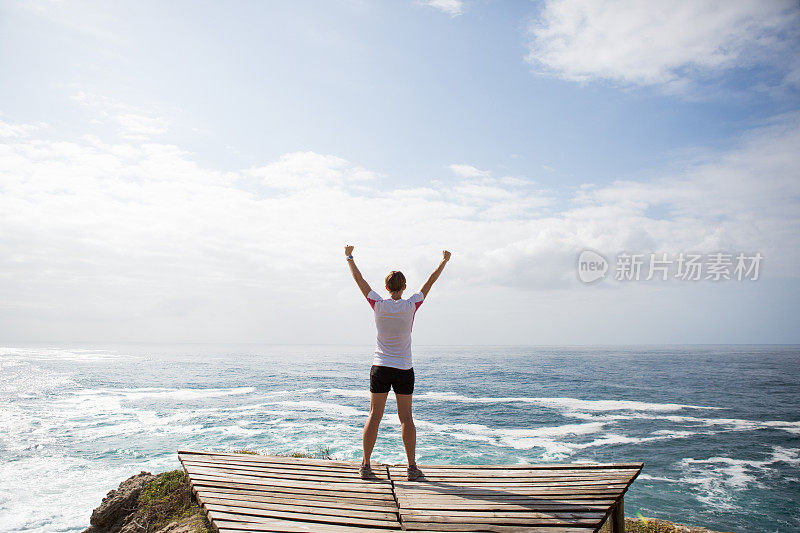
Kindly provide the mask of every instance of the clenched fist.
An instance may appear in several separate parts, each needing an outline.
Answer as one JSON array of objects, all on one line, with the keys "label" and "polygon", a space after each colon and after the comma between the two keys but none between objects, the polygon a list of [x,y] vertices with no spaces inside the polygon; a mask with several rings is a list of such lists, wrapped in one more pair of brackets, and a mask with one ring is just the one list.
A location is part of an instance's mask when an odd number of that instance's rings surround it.
[{"label": "clenched fist", "polygon": [[350,245],[346,245],[345,248],[345,255],[351,255],[354,249],[354,246]]},{"label": "clenched fist", "polygon": [[445,261],[449,261],[451,254],[451,252],[445,250],[441,253],[443,253],[443,260]]}]

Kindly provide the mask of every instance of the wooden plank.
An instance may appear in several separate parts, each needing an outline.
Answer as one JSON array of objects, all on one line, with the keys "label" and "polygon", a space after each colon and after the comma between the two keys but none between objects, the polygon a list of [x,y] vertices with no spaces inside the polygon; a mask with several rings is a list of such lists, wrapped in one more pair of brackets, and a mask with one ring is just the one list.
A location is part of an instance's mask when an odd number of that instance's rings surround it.
[{"label": "wooden plank", "polygon": [[[288,465],[280,465],[269,463],[261,463],[249,461],[229,460],[231,461],[217,461],[195,460],[189,458],[181,460],[182,464],[205,467],[227,467],[239,469],[272,472],[278,472],[282,474],[305,475],[313,475],[318,474],[324,476],[352,476],[359,477],[359,472],[358,467],[354,466],[350,469],[343,469],[341,468],[331,469],[302,465],[296,467]],[[375,467],[374,472],[377,476],[388,480],[388,475],[383,467]]]},{"label": "wooden plank", "polygon": [[[569,476],[552,475],[544,476],[521,476],[517,477],[509,476],[498,476],[496,477],[484,474],[471,476],[438,476],[423,471],[423,477],[419,478],[427,481],[456,482],[465,481],[504,482],[525,482],[554,481],[605,481],[628,484],[632,481],[632,476],[599,475]],[[401,476],[390,475],[390,479],[394,481],[406,481],[407,478],[405,474]]]},{"label": "wooden plank", "polygon": [[446,493],[442,493],[440,497],[426,497],[429,495],[420,493],[409,496],[398,496],[398,500],[402,503],[409,501],[416,502],[443,501],[448,501],[454,497],[472,499],[478,502],[484,502],[489,501],[498,502],[516,500],[529,500],[533,499],[540,500],[559,500],[563,499],[578,500],[606,500],[618,497],[618,493],[609,491],[590,494],[583,494],[577,495],[564,490],[554,489],[548,492],[541,492],[521,491],[508,495],[498,496],[495,492],[477,491],[462,491]]},{"label": "wooden plank", "polygon": [[539,487],[549,485],[562,485],[566,487],[573,486],[609,485],[617,487],[627,487],[629,483],[623,483],[618,480],[612,480],[592,479],[584,481],[524,481],[505,480],[503,481],[473,481],[468,479],[464,479],[457,481],[433,481],[421,478],[414,481],[400,480],[393,480],[395,486],[411,487],[415,486],[436,488],[437,487],[463,487],[467,486],[494,487],[500,490],[504,487],[516,487],[520,486],[529,487]]},{"label": "wooden plank", "polygon": [[214,476],[199,476],[193,477],[197,486],[234,486],[234,488],[245,488],[276,492],[287,492],[296,491],[302,493],[326,495],[340,494],[346,497],[364,497],[355,495],[367,493],[374,498],[380,497],[392,499],[391,487],[385,488],[381,487],[370,490],[362,487],[343,484],[339,487],[321,486],[316,488],[307,486],[297,486],[288,481],[275,483],[258,480],[246,480],[227,478],[222,478]]},{"label": "wooden plank", "polygon": [[[432,475],[451,477],[469,477],[477,475],[496,477],[538,477],[555,475],[562,476],[584,476],[605,475],[617,477],[627,477],[638,473],[640,469],[532,469],[516,469],[512,470],[498,469],[435,469],[420,465],[420,469]],[[407,469],[398,467],[388,467],[390,474],[404,477]]]},{"label": "wooden plank", "polygon": [[[276,470],[284,472],[288,471],[307,474],[320,472],[329,475],[348,475],[354,473],[358,473],[358,466],[354,465],[349,468],[338,467],[332,468],[322,467],[318,467],[310,465],[293,465],[280,463],[260,462],[234,459],[219,461],[202,458],[188,457],[181,457],[181,463],[189,463],[211,465],[225,465],[243,467],[249,467],[261,470]],[[379,466],[373,466],[373,468],[384,470]]]},{"label": "wooden plank", "polygon": [[248,469],[241,469],[221,465],[217,466],[195,465],[188,463],[183,466],[187,472],[208,473],[215,473],[233,475],[259,477],[277,479],[289,479],[301,481],[305,481],[338,483],[343,482],[367,484],[373,485],[376,484],[390,484],[388,479],[378,480],[363,480],[357,475],[346,476],[302,475],[297,475],[272,471],[264,471]]},{"label": "wooden plank", "polygon": [[413,481],[409,481],[405,478],[392,480],[395,485],[399,484],[406,485],[413,484],[435,486],[451,486],[474,485],[494,486],[499,487],[511,485],[518,485],[535,486],[545,483],[573,484],[577,485],[584,484],[604,484],[625,487],[629,485],[627,482],[617,479],[599,480],[581,480],[577,479],[561,480],[558,479],[554,480],[516,480],[509,478],[494,481],[481,479],[473,480],[468,478],[455,480],[431,480],[423,477]]},{"label": "wooden plank", "polygon": [[[554,463],[550,464],[538,463],[533,463],[509,465],[433,465],[418,463],[420,468],[425,468],[434,471],[459,473],[457,472],[483,471],[512,472],[530,470],[550,470],[554,471],[565,470],[582,471],[605,470],[611,471],[620,470],[636,471],[641,470],[643,463],[616,464],[598,463]],[[391,470],[401,471],[406,469],[405,465],[394,464],[386,466]]]},{"label": "wooden plank", "polygon": [[607,493],[615,494],[617,498],[626,486],[620,485],[568,486],[564,485],[549,486],[513,485],[498,487],[483,485],[468,485],[428,486],[421,484],[415,487],[404,484],[395,483],[395,492],[407,492],[411,494],[435,494],[463,493],[479,492],[501,496],[505,494],[527,494],[548,493],[558,491],[569,494],[584,494]]},{"label": "wooden plank", "polygon": [[[211,512],[209,517],[220,533],[264,532],[287,533],[364,533],[370,530],[361,527],[336,525],[275,519],[271,520],[263,519],[258,522],[251,522],[231,520],[226,518],[224,513],[215,513]],[[388,531],[400,530],[397,528],[380,529]]]},{"label": "wooden plank", "polygon": [[199,480],[191,478],[189,483],[199,491],[211,489],[217,490],[220,488],[231,488],[258,491],[264,493],[273,493],[296,494],[310,495],[333,496],[339,495],[348,498],[356,498],[368,500],[374,500],[378,499],[386,501],[395,501],[391,492],[383,493],[373,492],[369,493],[353,491],[348,491],[301,489],[290,487],[280,487],[212,480]]},{"label": "wooden plank", "polygon": [[342,516],[367,519],[397,521],[397,512],[356,510],[346,506],[333,507],[329,506],[310,506],[298,501],[280,504],[272,502],[259,502],[248,500],[213,497],[205,493],[201,497],[204,504],[215,504],[245,507],[253,509],[311,514],[322,516]]},{"label": "wooden plank", "polygon": [[[365,504],[363,499],[345,499],[337,497],[308,496],[296,495],[276,497],[257,492],[244,493],[240,492],[229,492],[208,490],[202,492],[202,498],[216,498],[234,500],[241,500],[262,503],[304,505],[315,507],[336,507],[345,509],[365,511],[397,512],[398,507],[395,503],[385,500],[372,500]],[[410,502],[410,506],[415,505]]]},{"label": "wooden plank", "polygon": [[460,505],[466,505],[470,504],[481,505],[497,503],[521,504],[525,502],[532,503],[567,503],[584,504],[594,502],[598,505],[603,504],[610,506],[616,501],[613,496],[591,495],[560,495],[556,494],[536,495],[505,495],[501,497],[494,495],[485,496],[470,494],[413,495],[400,493],[396,496],[402,503],[411,505],[415,504],[451,502]]},{"label": "wooden plank", "polygon": [[[568,489],[550,488],[545,489],[535,490],[520,489],[512,491],[508,491],[510,495],[523,496],[545,496],[552,495],[573,497],[584,494],[589,495],[615,498],[619,496],[619,491],[613,490],[592,489],[577,493]],[[446,492],[439,492],[439,494],[449,494],[467,496],[475,495],[484,496],[488,496],[496,498],[505,498],[505,495],[498,495],[497,491],[478,489],[459,489]],[[416,491],[411,494],[418,495],[425,495],[431,493],[424,491]]]},{"label": "wooden plank", "polygon": [[413,483],[435,487],[459,487],[470,486],[491,487],[501,490],[505,487],[513,487],[517,486],[532,487],[560,486],[579,487],[583,486],[587,487],[608,486],[623,488],[627,487],[628,483],[621,483],[615,480],[577,480],[565,481],[553,480],[531,481],[499,481],[495,482],[480,480],[460,480],[457,482],[435,481],[421,478],[413,482],[399,481],[395,481],[395,485],[402,483]]},{"label": "wooden plank", "polygon": [[[491,469],[507,469],[511,470],[518,469],[595,469],[599,468],[620,469],[636,469],[640,470],[645,463],[638,463],[539,463],[517,464],[477,465],[434,465],[418,464],[420,469],[429,468],[453,470],[472,469],[484,470]],[[402,466],[396,465],[390,465],[389,468],[403,468]]]},{"label": "wooden plank", "polygon": [[499,495],[507,493],[517,493],[521,490],[534,490],[565,489],[577,494],[593,490],[599,490],[614,491],[619,495],[628,486],[617,484],[561,484],[557,483],[551,484],[504,484],[500,485],[494,484],[469,483],[457,484],[439,484],[432,486],[422,486],[415,488],[404,486],[399,487],[395,486],[395,491],[399,490],[421,491],[446,493],[463,489],[478,489],[492,491]]},{"label": "wooden plank", "polygon": [[272,519],[276,518],[290,520],[321,523],[382,528],[397,528],[397,521],[379,520],[332,516],[323,516],[311,513],[300,513],[276,511],[265,509],[252,509],[244,507],[218,504],[204,504],[204,508],[224,518],[235,520],[245,520],[251,522],[260,522],[264,519]]},{"label": "wooden plank", "polygon": [[289,480],[277,478],[266,478],[217,474],[211,474],[191,472],[192,479],[208,481],[219,481],[236,482],[271,487],[282,487],[303,488],[313,490],[330,490],[353,491],[359,492],[363,491],[382,492],[391,493],[391,484],[387,483],[383,484],[379,484],[380,482],[354,483],[343,482],[339,483],[316,483],[310,482]]},{"label": "wooden plank", "polygon": [[419,508],[427,505],[434,506],[457,506],[457,508],[478,507],[496,505],[557,505],[580,506],[604,506],[609,509],[615,502],[611,497],[578,498],[555,495],[550,497],[528,496],[522,496],[503,498],[494,498],[478,497],[470,495],[453,495],[448,497],[436,498],[398,498],[398,505],[402,508]]},{"label": "wooden plank", "polygon": [[[179,458],[181,462],[190,461],[217,464],[244,464],[268,468],[311,471],[340,472],[349,472],[358,471],[361,462],[354,462],[344,465],[312,465],[301,463],[294,463],[281,461],[279,462],[261,459],[251,459],[244,455],[239,457],[229,456],[211,456],[189,455],[181,455]],[[385,470],[384,465],[372,462],[372,466],[376,469]]]},{"label": "wooden plank", "polygon": [[[300,458],[281,456],[242,454],[231,452],[221,452],[190,450],[178,450],[179,457],[185,455],[193,455],[240,458],[245,457],[249,460],[298,465],[301,464],[312,465],[316,465],[324,467],[333,467],[338,466],[351,469],[355,462],[323,459]],[[376,467],[382,467],[382,463],[373,462],[372,465]]]},{"label": "wooden plank", "polygon": [[440,518],[444,521],[461,522],[474,522],[501,523],[507,519],[536,521],[541,520],[558,520],[564,523],[576,520],[597,523],[601,521],[605,515],[605,512],[589,511],[555,511],[549,512],[527,511],[488,511],[480,510],[476,511],[430,510],[409,510],[401,509],[400,514],[403,521],[420,521],[429,517],[436,519]]},{"label": "wooden plank", "polygon": [[[495,477],[484,475],[451,477],[449,476],[435,476],[423,471],[423,475],[420,479],[426,481],[447,482],[456,483],[465,481],[476,482],[506,483],[511,482],[526,482],[531,483],[552,481],[565,482],[596,481],[604,481],[614,483],[628,484],[632,481],[630,476],[607,476],[603,475],[589,476],[530,476],[510,477],[512,476]],[[407,481],[405,473],[403,476],[389,476],[392,481]]]},{"label": "wooden plank", "polygon": [[[273,479],[295,479],[295,476],[288,476],[269,471],[264,472],[253,470],[242,471],[236,470],[226,470],[224,466],[214,467],[188,465],[183,465],[185,470],[189,473],[223,475],[247,477],[255,477]],[[378,485],[391,486],[390,480],[386,479],[372,480],[364,480],[357,476],[322,477],[308,476],[301,476],[303,479],[296,479],[297,482],[317,482],[314,480],[320,480],[326,483],[350,483],[359,484],[365,486],[374,486]]]},{"label": "wooden plank", "polygon": [[[335,469],[350,469],[354,466],[358,466],[361,463],[354,461],[340,461],[323,459],[307,458],[297,458],[284,456],[270,455],[258,455],[220,452],[179,452],[178,455],[180,459],[211,461],[218,462],[232,460],[255,462],[266,464],[282,465],[294,468],[305,466],[314,468]],[[370,463],[375,467],[383,466],[384,464],[373,461]]]},{"label": "wooden plank", "polygon": [[518,526],[491,524],[454,524],[414,522],[410,522],[402,525],[404,529],[411,531],[488,531],[496,533],[529,533],[533,532],[542,533],[586,533],[596,530],[593,526],[579,527],[551,526],[543,525],[533,528],[530,526]]},{"label": "wooden plank", "polygon": [[454,524],[462,524],[512,525],[527,526],[575,526],[591,528],[596,528],[602,525],[600,519],[590,518],[585,519],[574,518],[529,517],[513,518],[507,517],[473,516],[461,518],[453,515],[448,516],[434,515],[422,515],[406,516],[401,513],[401,521],[406,527],[411,523],[424,523],[426,527],[430,527],[435,524],[439,523]]},{"label": "wooden plank", "polygon": [[500,502],[444,502],[423,502],[419,503],[409,502],[402,502],[401,508],[408,511],[415,510],[442,510],[467,511],[471,510],[502,511],[524,511],[528,510],[537,511],[600,511],[605,513],[611,504],[597,504],[585,503],[571,504],[538,502],[524,503]]}]

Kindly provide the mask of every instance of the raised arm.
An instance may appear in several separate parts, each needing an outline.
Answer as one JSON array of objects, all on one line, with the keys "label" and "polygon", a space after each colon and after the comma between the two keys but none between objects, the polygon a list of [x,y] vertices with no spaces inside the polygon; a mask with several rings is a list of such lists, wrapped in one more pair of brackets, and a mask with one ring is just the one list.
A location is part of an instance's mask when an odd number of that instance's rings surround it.
[{"label": "raised arm", "polygon": [[348,264],[352,275],[359,288],[366,298],[371,290],[371,288],[364,279],[354,261],[354,259],[351,259],[354,246],[347,245],[349,246],[345,246],[345,255],[348,256]]},{"label": "raised arm", "polygon": [[443,253],[443,258],[436,270],[432,273],[427,281],[420,290],[426,298],[428,293],[435,282],[439,277],[450,258],[451,254],[450,252],[445,250],[441,253]]}]

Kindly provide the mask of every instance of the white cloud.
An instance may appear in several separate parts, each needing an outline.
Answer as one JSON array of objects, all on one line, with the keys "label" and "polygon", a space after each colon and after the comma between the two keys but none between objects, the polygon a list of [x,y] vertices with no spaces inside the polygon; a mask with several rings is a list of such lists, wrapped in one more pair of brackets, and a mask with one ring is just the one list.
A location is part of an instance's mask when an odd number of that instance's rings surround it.
[{"label": "white cloud", "polygon": [[131,113],[121,113],[115,117],[117,121],[122,127],[123,132],[134,138],[147,138],[164,134],[168,129],[169,122],[160,117],[152,117]]},{"label": "white cloud", "polygon": [[346,160],[336,156],[319,154],[312,152],[295,152],[282,155],[279,160],[260,167],[251,169],[246,173],[251,176],[259,178],[266,185],[280,189],[295,189],[299,190],[314,187],[322,187],[341,186],[346,184],[355,185],[368,183],[378,178],[378,174],[352,164]]},{"label": "white cloud", "polygon": [[95,110],[103,120],[95,119],[97,124],[103,124],[104,120],[115,124],[119,127],[118,132],[121,136],[131,140],[143,141],[160,136],[168,132],[171,123],[163,117],[153,115],[145,111],[105,96],[88,93],[84,91],[78,91],[72,95],[71,99],[87,107]]},{"label": "white cloud", "polygon": [[452,172],[457,175],[461,177],[470,178],[476,177],[489,176],[491,172],[477,169],[476,167],[466,164],[450,164],[449,167]]},{"label": "white cloud", "polygon": [[[335,155],[293,151],[259,167],[228,172],[203,167],[190,153],[174,145],[144,141],[107,142],[92,134],[66,139],[39,138],[35,130],[0,121],[0,131],[26,131],[0,141],[0,309],[0,332],[45,330],[44,337],[72,334],[76,323],[138,338],[190,339],[220,331],[230,338],[252,339],[259,330],[290,342],[309,321],[333,335],[346,323],[337,310],[352,288],[345,269],[338,268],[343,243],[356,243],[362,270],[372,279],[399,265],[411,280],[421,280],[434,265],[439,249],[450,248],[455,258],[442,285],[469,288],[491,314],[499,285],[519,292],[573,291],[570,297],[581,298],[572,269],[577,252],[587,246],[609,254],[624,249],[644,252],[737,250],[762,252],[769,267],[764,276],[797,277],[800,224],[800,155],[800,116],[793,113],[749,134],[738,148],[686,164],[684,169],[648,182],[626,181],[579,188],[573,200],[562,198],[568,207],[555,212],[552,191],[542,191],[526,180],[480,176],[409,189],[376,186],[378,174]],[[667,217],[650,216],[653,206],[663,210]]]},{"label": "white cloud", "polygon": [[0,138],[4,137],[8,138],[13,137],[24,137],[28,136],[33,132],[41,128],[44,124],[13,124],[0,121]]},{"label": "white cloud", "polygon": [[463,0],[420,0],[419,3],[435,8],[451,16],[457,16],[463,13]]},{"label": "white cloud", "polygon": [[668,2],[655,2],[648,0],[615,0],[600,2],[588,0],[547,0],[539,18],[529,26],[530,42],[528,60],[542,70],[567,80],[586,81],[601,79],[625,85],[659,85],[675,91],[684,90],[695,80],[733,68],[767,64],[778,68],[789,78],[797,75],[796,62],[789,60],[796,52],[800,22],[800,10],[794,1],[778,1],[676,0]]}]

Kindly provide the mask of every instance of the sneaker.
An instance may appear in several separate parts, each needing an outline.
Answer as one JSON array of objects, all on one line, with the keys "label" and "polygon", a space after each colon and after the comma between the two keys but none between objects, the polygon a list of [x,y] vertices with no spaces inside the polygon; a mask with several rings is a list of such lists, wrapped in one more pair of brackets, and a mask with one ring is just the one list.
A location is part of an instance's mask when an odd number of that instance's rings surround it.
[{"label": "sneaker", "polygon": [[370,464],[364,465],[362,464],[359,469],[361,479],[368,480],[372,480],[377,479],[377,477],[372,470]]},{"label": "sneaker", "polygon": [[418,468],[416,464],[407,467],[407,481],[413,481],[417,479],[423,475],[422,471]]}]

